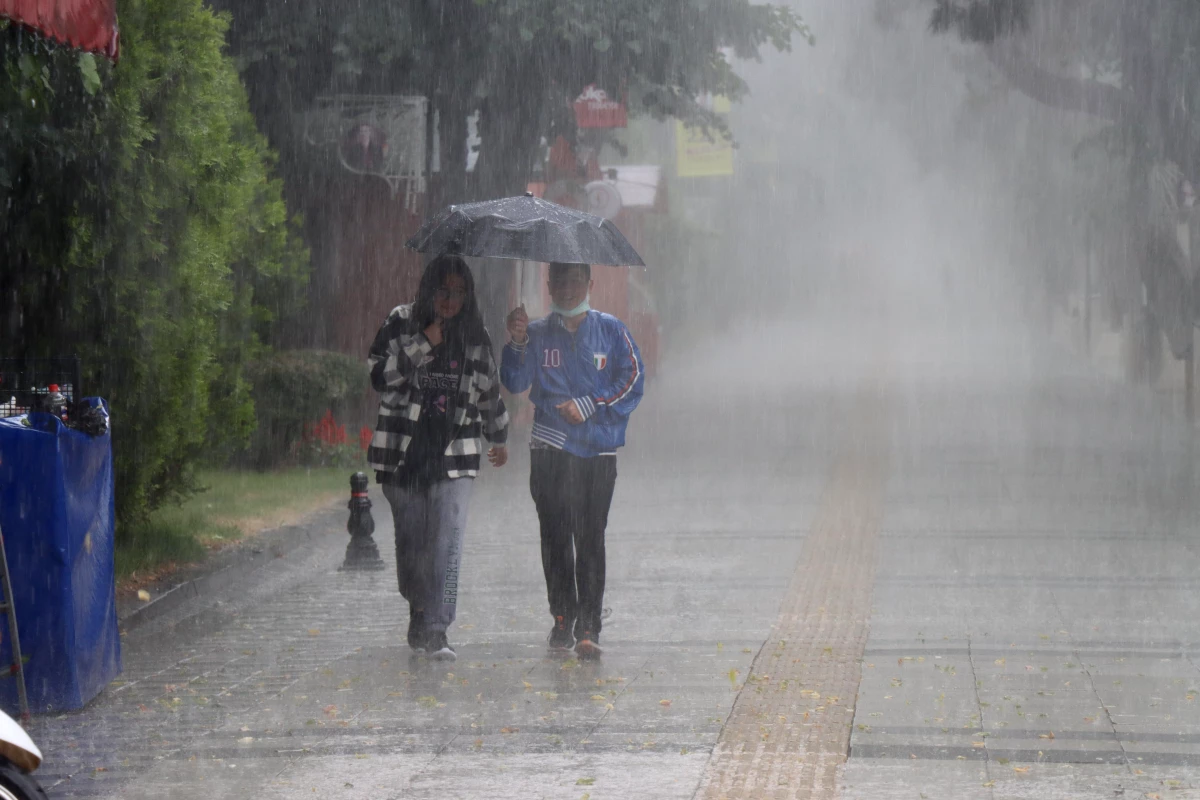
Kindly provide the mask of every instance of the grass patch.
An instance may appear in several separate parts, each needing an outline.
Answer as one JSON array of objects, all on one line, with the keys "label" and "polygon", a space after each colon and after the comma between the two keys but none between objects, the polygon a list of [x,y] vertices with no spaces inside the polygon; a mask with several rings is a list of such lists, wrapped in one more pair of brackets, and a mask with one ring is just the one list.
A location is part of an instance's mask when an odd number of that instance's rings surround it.
[{"label": "grass patch", "polygon": [[119,532],[116,550],[116,576],[118,581],[135,578],[153,578],[180,565],[200,561],[211,551],[257,531],[290,523],[307,513],[330,503],[340,494],[348,497],[350,469],[341,468],[304,469],[296,468],[272,472],[206,471],[200,474],[200,484],[208,488],[180,505],[161,508],[137,525],[128,526]]}]

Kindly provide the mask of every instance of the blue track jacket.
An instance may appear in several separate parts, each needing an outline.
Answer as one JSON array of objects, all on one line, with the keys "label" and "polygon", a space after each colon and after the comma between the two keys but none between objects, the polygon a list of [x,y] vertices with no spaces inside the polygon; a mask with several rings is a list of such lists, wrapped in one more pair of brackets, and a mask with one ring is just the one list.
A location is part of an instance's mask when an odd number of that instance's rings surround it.
[{"label": "blue track jacket", "polygon": [[[530,398],[535,407],[535,419],[531,435],[532,445],[545,445],[583,457],[611,454],[625,443],[625,430],[629,416],[639,403],[643,393],[644,369],[639,351],[625,324],[612,315],[591,310],[574,335],[566,329],[559,314],[554,313],[529,323],[525,345],[507,344],[502,353],[501,380],[505,388],[516,395],[532,387]],[[585,421],[573,426],[561,417],[556,406],[567,400],[574,400]]]}]

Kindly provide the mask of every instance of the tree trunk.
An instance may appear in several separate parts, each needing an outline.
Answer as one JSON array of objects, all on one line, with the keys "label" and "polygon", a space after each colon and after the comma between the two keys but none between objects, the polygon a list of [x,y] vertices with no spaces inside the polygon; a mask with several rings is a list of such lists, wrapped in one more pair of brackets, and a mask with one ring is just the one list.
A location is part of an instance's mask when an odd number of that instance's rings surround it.
[{"label": "tree trunk", "polygon": [[[539,153],[548,92],[546,77],[536,62],[531,60],[513,66],[513,79],[504,83],[501,91],[485,99],[481,109],[480,124],[481,149],[474,173],[474,195],[480,199],[490,199],[523,194],[532,175],[536,159]],[[477,278],[482,311],[489,330],[495,332],[503,329],[503,319],[507,312],[509,286],[515,262],[496,260],[485,264]]]},{"label": "tree trunk", "polygon": [[988,44],[985,51],[989,59],[1015,88],[1039,103],[1062,111],[1086,113],[1113,121],[1121,120],[1129,103],[1128,93],[1121,88],[1100,82],[1056,74],[1017,53],[1011,42]]}]

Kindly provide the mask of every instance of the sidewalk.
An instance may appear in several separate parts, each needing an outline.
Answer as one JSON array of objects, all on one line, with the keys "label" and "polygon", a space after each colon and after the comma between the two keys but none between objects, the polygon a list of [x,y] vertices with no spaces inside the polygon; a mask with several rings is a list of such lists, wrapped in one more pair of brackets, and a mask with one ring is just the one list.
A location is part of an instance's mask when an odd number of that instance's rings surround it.
[{"label": "sidewalk", "polygon": [[[549,658],[544,643],[548,627],[525,450],[514,442],[513,463],[478,479],[466,543],[454,665],[411,658],[403,641],[407,615],[391,573],[338,574],[346,539],[336,515],[310,548],[267,563],[246,582],[138,626],[125,637],[126,675],[84,712],[34,721],[52,797],[584,798],[796,797],[893,798],[1197,797],[1200,784],[1200,558],[1193,445],[1184,425],[1151,397],[1100,377],[1079,362],[977,330],[970,341],[906,327],[903,337],[858,330],[855,338],[811,327],[770,329],[711,345],[694,363],[675,362],[634,419],[610,521],[606,652],[599,664]],[[376,540],[391,560],[389,514],[375,495]],[[784,354],[795,371],[772,369]]]},{"label": "sidewalk", "polygon": [[305,551],[320,539],[343,532],[346,515],[347,497],[304,516],[299,522],[261,531],[211,554],[201,563],[182,567],[146,587],[151,596],[149,601],[141,600],[134,591],[118,592],[117,603],[118,624],[121,630],[127,632],[178,609],[229,589],[233,589],[248,581],[248,577],[275,559],[285,558],[295,551]]},{"label": "sidewalk", "polygon": [[862,679],[842,798],[1195,798],[1200,794],[1200,713],[1195,702],[1200,681],[1197,615],[1200,568],[1194,439],[1185,422],[1151,394],[1105,379],[1067,353],[1040,352],[1027,385],[1011,383],[1014,366],[1000,362],[996,386],[975,379],[969,404],[955,387],[910,381],[901,391],[906,434],[895,455],[906,467],[892,473]]},{"label": "sidewalk", "polygon": [[[360,575],[337,573],[347,538],[314,532],[312,548],[266,564],[243,586],[178,609],[137,627],[124,638],[126,671],[119,682],[82,713],[35,721],[33,734],[48,754],[43,776],[54,797],[296,796],[387,797],[455,796],[690,797],[791,576],[823,480],[824,446],[793,465],[797,475],[726,475],[729,465],[704,455],[711,444],[725,449],[737,432],[690,444],[685,433],[699,409],[683,420],[667,407],[648,404],[629,437],[635,442],[657,428],[671,430],[666,452],[635,445],[624,453],[609,533],[609,597],[615,616],[605,625],[603,662],[583,664],[546,658],[546,613],[525,449],[514,445],[513,463],[478,480],[464,555],[466,582],[453,637],[460,659],[451,667],[411,659],[403,642],[407,613],[391,572]],[[377,543],[391,564],[390,516],[383,498],[373,493]],[[759,492],[774,485],[775,502],[758,503]]]}]

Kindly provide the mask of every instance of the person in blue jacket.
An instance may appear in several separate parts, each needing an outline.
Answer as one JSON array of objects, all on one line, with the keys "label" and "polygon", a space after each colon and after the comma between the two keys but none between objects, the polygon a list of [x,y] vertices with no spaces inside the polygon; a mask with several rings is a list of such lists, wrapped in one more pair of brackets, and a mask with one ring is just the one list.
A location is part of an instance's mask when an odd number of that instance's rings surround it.
[{"label": "person in blue jacket", "polygon": [[554,620],[548,645],[559,652],[573,648],[581,659],[598,657],[606,566],[605,531],[617,473],[616,450],[624,445],[626,425],[643,394],[644,370],[639,351],[626,325],[613,316],[591,309],[588,300],[592,284],[589,264],[553,263],[548,271],[552,313],[531,323],[523,307],[512,310],[506,319],[510,339],[502,353],[501,382],[513,394],[529,391],[535,414],[532,431],[530,488],[540,521],[541,552],[550,610]]}]

